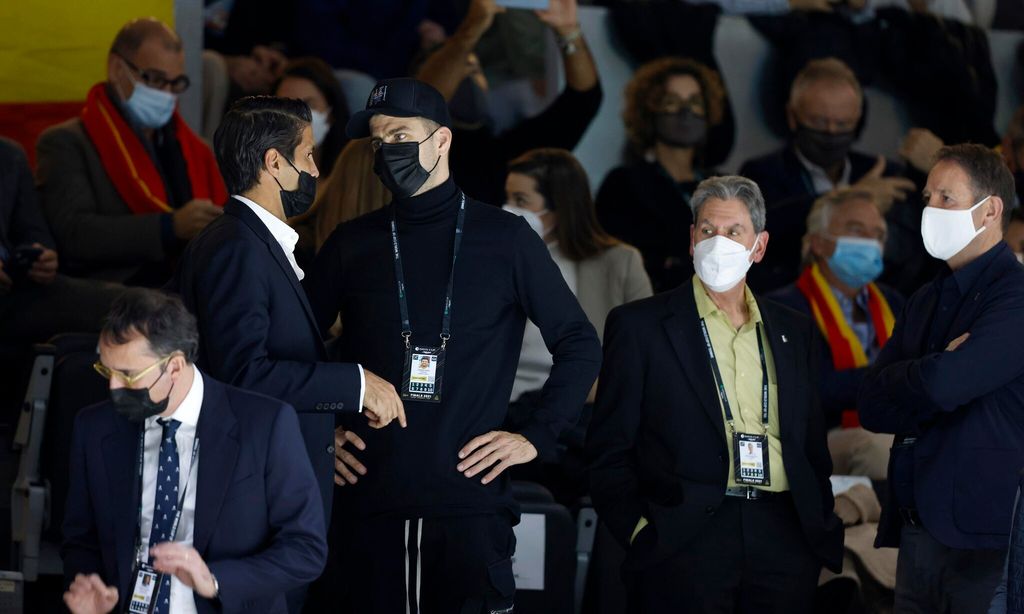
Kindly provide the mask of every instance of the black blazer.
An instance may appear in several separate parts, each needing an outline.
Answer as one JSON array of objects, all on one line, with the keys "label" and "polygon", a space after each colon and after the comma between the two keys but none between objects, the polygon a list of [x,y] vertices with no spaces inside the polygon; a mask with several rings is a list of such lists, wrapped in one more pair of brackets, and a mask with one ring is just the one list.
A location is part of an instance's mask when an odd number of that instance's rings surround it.
[{"label": "black blazer", "polygon": [[[294,411],[278,401],[224,385],[204,375],[204,396],[197,429],[199,449],[193,543],[219,582],[221,598],[210,601],[196,595],[197,610],[202,614],[264,612],[287,613],[284,593],[313,581],[322,571],[327,555],[326,532],[318,488],[307,460],[294,452],[301,439]],[[63,530],[65,538],[62,550],[66,584],[78,574],[98,573],[106,584],[116,587],[122,599],[129,595],[138,504],[137,479],[134,473],[140,428],[116,413],[109,401],[82,410],[76,417],[70,462],[70,488]]]},{"label": "black blazer", "polygon": [[262,221],[244,203],[231,198],[221,215],[188,244],[171,285],[198,319],[200,338],[199,366],[214,377],[240,387],[280,399],[296,408],[306,446],[324,498],[325,516],[329,518],[333,492],[334,460],[334,412],[359,411],[360,375],[355,364],[330,363],[306,295],[281,248]]},{"label": "black blazer", "polygon": [[[605,358],[586,446],[594,504],[599,515],[619,541],[626,545],[641,515],[655,527],[657,551],[666,554],[684,548],[722,504],[730,470],[722,412],[701,332],[692,286],[686,282],[676,290],[616,308],[609,316],[605,334]],[[775,365],[780,406],[781,436],[792,497],[809,546],[829,569],[841,568],[843,533],[841,523],[832,511],[834,503],[829,479],[832,469],[816,392],[817,348],[811,321],[792,310],[763,299],[758,299]],[[638,564],[633,552],[626,563]]]}]

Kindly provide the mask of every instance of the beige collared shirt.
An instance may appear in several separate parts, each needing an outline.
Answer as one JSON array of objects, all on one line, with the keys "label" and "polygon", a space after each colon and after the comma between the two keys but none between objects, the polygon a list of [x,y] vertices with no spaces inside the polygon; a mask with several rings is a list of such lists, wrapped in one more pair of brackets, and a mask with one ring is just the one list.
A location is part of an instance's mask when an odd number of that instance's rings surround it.
[{"label": "beige collared shirt", "polygon": [[[727,487],[739,487],[735,480],[732,433],[766,434],[768,438],[770,485],[755,488],[773,492],[790,490],[783,459],[778,408],[777,377],[771,349],[763,329],[763,320],[757,303],[749,288],[744,288],[746,302],[750,317],[748,321],[738,329],[734,328],[726,314],[717,307],[696,275],[692,279],[698,315],[705,320],[734,418],[732,426],[727,422],[721,401],[730,469]],[[762,419],[762,374],[757,337],[757,327],[761,327],[766,366],[769,382],[769,422],[766,429]]]}]

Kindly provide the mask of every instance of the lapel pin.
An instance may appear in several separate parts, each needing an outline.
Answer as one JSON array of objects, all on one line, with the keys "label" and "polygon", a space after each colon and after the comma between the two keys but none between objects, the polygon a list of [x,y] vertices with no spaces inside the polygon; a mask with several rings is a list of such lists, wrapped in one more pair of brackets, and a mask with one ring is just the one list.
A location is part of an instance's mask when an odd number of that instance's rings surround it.
[{"label": "lapel pin", "polygon": [[783,343],[788,343],[788,339],[787,338],[785,334],[781,335],[781,339]]}]

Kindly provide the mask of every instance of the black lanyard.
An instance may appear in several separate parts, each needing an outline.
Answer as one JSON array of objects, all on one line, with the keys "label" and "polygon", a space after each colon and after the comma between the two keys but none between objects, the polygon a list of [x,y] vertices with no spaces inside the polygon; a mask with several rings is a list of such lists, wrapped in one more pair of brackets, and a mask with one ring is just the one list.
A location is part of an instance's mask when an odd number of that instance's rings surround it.
[{"label": "black lanyard", "polygon": [[[465,219],[466,197],[462,194],[455,232],[451,268],[444,306],[442,326],[440,337],[442,342],[441,349],[444,349],[451,336],[451,315],[455,268],[457,257],[459,253]],[[392,205],[391,229],[399,303],[402,322],[402,335],[406,348],[410,348],[410,339],[412,335],[403,269],[397,229],[395,205]]]},{"label": "black lanyard", "polygon": [[[135,527],[134,550],[137,562],[142,560],[142,554],[139,550],[141,546],[141,524],[143,513],[143,498],[145,494],[143,490],[143,475],[146,427],[144,425],[140,430],[138,445],[139,452],[137,462],[137,489],[139,493],[138,504],[137,522]],[[189,469],[189,476],[183,489],[179,499],[175,516],[173,520],[170,535],[170,542],[175,539],[183,508],[189,482],[196,460],[199,447],[199,441],[198,436],[194,438]],[[154,507],[154,518],[150,526],[155,522],[155,504]],[[159,449],[156,454],[159,456]]]},{"label": "black lanyard", "polygon": [[[700,323],[704,340],[713,371],[713,375],[717,386],[727,422],[730,428],[734,432],[734,420],[723,380],[704,318],[700,318]],[[766,360],[760,327],[755,324],[762,375],[762,422],[766,431],[769,423],[769,382],[766,364]]]}]

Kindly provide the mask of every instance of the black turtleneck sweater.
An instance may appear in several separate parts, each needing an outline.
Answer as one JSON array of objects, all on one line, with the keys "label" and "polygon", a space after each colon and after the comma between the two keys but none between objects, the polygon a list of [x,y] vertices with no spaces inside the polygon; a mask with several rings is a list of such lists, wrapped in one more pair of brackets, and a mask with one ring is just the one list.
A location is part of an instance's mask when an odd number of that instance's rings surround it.
[{"label": "black turtleneck sweater", "polygon": [[[561,431],[574,424],[600,367],[601,351],[598,337],[541,240],[521,218],[468,198],[464,234],[456,267],[452,309],[452,337],[448,343],[441,404],[406,401],[407,430],[394,423],[379,431],[369,428],[363,416],[344,417],[346,427],[355,430],[368,446],[357,454],[369,471],[354,487],[345,487],[340,512],[357,516],[384,515],[412,518],[494,513],[506,510],[515,517],[518,510],[509,490],[507,474],[486,486],[480,483],[483,473],[469,479],[457,471],[458,451],[474,437],[502,428],[506,416],[527,317],[538,325],[555,362],[533,418],[521,432],[544,457],[550,454]],[[403,372],[404,348],[389,226],[392,210],[396,212],[414,345],[437,347],[461,191],[451,180],[424,194],[403,200],[340,226],[325,243],[304,283],[321,330],[326,330],[340,313],[343,324],[341,343],[342,360],[357,362],[400,388]]]}]

